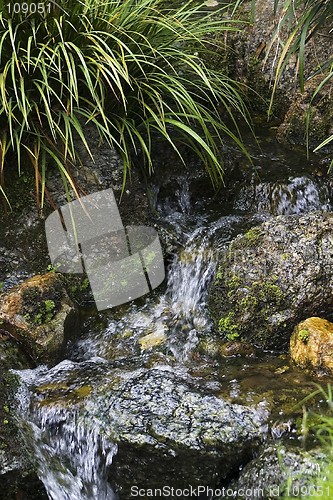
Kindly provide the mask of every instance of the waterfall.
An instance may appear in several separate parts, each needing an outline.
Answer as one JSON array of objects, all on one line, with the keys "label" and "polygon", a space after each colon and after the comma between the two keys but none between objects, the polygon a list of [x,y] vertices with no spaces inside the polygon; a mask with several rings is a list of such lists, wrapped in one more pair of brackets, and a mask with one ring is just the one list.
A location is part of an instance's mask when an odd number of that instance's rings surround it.
[{"label": "waterfall", "polygon": [[282,215],[299,214],[317,210],[329,211],[332,209],[331,196],[331,188],[329,184],[320,179],[314,180],[306,175],[297,177],[289,178],[287,182],[273,182],[253,183],[242,188],[237,200],[235,202],[235,208],[246,211],[265,212],[272,215]]},{"label": "waterfall", "polygon": [[82,413],[79,409],[75,411],[66,409],[65,401],[62,401],[61,407],[56,405],[48,406],[32,399],[31,383],[44,385],[60,382],[62,370],[69,367],[71,363],[65,361],[48,371],[46,367],[41,367],[34,370],[24,370],[15,372],[21,377],[21,387],[17,396],[20,406],[22,425],[33,459],[37,465],[38,476],[44,485],[48,496],[51,500],[116,500],[117,498],[107,481],[109,468],[117,451],[117,445],[108,441],[104,436],[99,422]]}]

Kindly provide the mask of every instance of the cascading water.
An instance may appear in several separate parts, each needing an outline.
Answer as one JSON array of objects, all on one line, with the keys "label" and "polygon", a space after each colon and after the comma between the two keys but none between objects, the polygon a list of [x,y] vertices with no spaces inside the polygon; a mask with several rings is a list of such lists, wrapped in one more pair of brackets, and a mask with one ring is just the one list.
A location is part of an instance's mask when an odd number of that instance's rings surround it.
[{"label": "cascading water", "polygon": [[[94,364],[94,357],[98,356],[98,361],[107,356],[110,343],[118,334],[122,336],[124,331],[132,331],[139,335],[145,332],[161,332],[166,335],[167,350],[179,361],[186,361],[188,354],[198,344],[198,334],[209,327],[204,306],[207,292],[207,285],[211,278],[215,267],[212,238],[219,224],[206,228],[196,229],[190,237],[181,254],[174,257],[168,271],[168,282],[166,292],[157,299],[148,298],[146,304],[141,307],[132,306],[120,320],[109,319],[108,327],[99,335],[90,335],[86,338],[81,339],[73,349],[72,356],[78,362],[64,361],[50,370],[45,367],[19,372],[22,382],[22,389],[19,399],[26,402],[21,408],[22,419],[25,423],[37,463],[39,475],[51,500],[112,500],[117,498],[107,482],[108,472],[113,457],[117,452],[117,446],[103,438],[103,434],[100,424],[89,416],[89,410],[66,411],[66,406],[48,405],[43,399],[38,397],[38,388],[58,384],[61,389],[61,375],[63,370],[74,369],[76,365],[84,366],[85,361]],[[31,389],[34,395],[32,404],[29,396]],[[67,399],[63,395],[62,404]],[[25,397],[21,396],[25,389]]]},{"label": "cascading water", "polygon": [[[212,277],[215,268],[214,249],[212,242],[214,234],[219,227],[218,223],[207,227],[202,227],[191,234],[183,250],[174,256],[167,273],[167,287],[165,293],[154,299],[147,298],[146,304],[140,307],[132,306],[120,320],[110,319],[106,328],[99,332],[90,332],[77,343],[76,350],[76,360],[88,359],[94,356],[109,358],[110,347],[116,339],[118,346],[127,342],[129,337],[133,346],[133,341],[146,333],[160,338],[165,337],[166,347],[178,361],[185,361],[189,352],[198,343],[198,334],[209,328],[209,322],[205,308],[208,285]],[[127,337],[123,336],[123,331],[132,333]],[[134,350],[131,355],[136,355]]]},{"label": "cascading water", "polygon": [[43,482],[49,498],[53,500],[116,500],[116,496],[107,482],[109,468],[117,451],[117,445],[109,442],[104,438],[101,429],[100,423],[79,411],[68,411],[62,407],[49,407],[38,402],[38,397],[31,410],[31,394],[29,390],[38,383],[42,387],[47,385],[54,384],[64,369],[69,366],[70,362],[64,361],[50,371],[43,366],[35,370],[24,370],[17,373],[21,376],[22,384],[18,397],[21,407],[20,411],[25,431],[26,440],[33,450],[33,459],[37,465],[39,477]]},{"label": "cascading water", "polygon": [[[18,372],[22,380],[22,389],[18,397],[22,404],[21,413],[26,431],[26,440],[31,443],[40,477],[44,484],[49,498],[53,500],[112,500],[117,498],[108,483],[109,469],[118,447],[105,438],[102,420],[96,417],[93,400],[85,399],[86,403],[75,410],[66,410],[67,388],[61,387],[62,369],[67,374],[79,367],[83,374],[87,370],[87,389],[103,361],[139,360],[146,346],[152,346],[151,341],[161,343],[166,354],[172,356],[186,371],[186,363],[192,350],[198,343],[201,335],[207,332],[210,326],[205,307],[207,288],[215,270],[215,250],[232,239],[243,219],[240,215],[225,216],[210,224],[201,216],[191,214],[189,183],[181,181],[178,185],[184,188],[175,191],[178,209],[168,202],[161,222],[172,226],[177,237],[182,237],[183,250],[176,254],[169,266],[166,291],[159,296],[153,295],[147,298],[145,304],[128,306],[120,319],[116,319],[114,314],[106,315],[106,325],[99,329],[93,327],[72,346],[68,356],[72,361],[64,361],[50,370],[46,367]],[[255,191],[245,188],[234,207],[238,214],[256,204],[257,210],[270,213],[297,213],[315,208],[330,208],[329,192],[320,192],[314,184],[302,177],[298,177],[285,184],[256,185]],[[38,390],[58,383],[60,405],[51,404],[38,395]],[[238,395],[238,387],[235,383],[234,396]]]},{"label": "cascading water", "polygon": [[330,211],[332,209],[331,196],[331,185],[323,180],[318,178],[314,179],[307,176],[288,178],[288,182],[283,181],[269,182],[254,182],[250,185],[242,188],[238,198],[235,203],[235,209],[254,211],[258,213],[266,213],[272,215],[283,215],[298,214],[316,210]]}]

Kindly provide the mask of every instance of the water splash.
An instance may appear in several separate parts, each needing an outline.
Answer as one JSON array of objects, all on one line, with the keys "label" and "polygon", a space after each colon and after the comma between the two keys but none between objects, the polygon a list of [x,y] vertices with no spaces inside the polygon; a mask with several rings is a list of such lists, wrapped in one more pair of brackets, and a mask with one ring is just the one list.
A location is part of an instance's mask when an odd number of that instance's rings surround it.
[{"label": "water splash", "polygon": [[260,212],[265,212],[274,215],[285,215],[305,213],[316,210],[331,211],[332,209],[330,185],[321,180],[314,180],[309,177],[303,176],[298,177],[289,178],[288,182],[281,182],[252,184],[243,188],[235,204],[235,209],[242,210]]},{"label": "water splash", "polygon": [[179,317],[184,317],[187,321],[191,320],[197,322],[203,314],[207,296],[207,286],[213,274],[215,267],[215,263],[214,252],[212,244],[212,234],[215,228],[208,230],[205,228],[201,228],[193,232],[186,245],[186,248],[177,255],[175,255],[168,274],[168,285],[166,294],[170,300],[172,315]]},{"label": "water splash", "polygon": [[34,448],[38,462],[38,475],[43,482],[49,497],[55,500],[96,500],[115,500],[116,496],[107,482],[108,469],[117,450],[117,446],[109,443],[101,437],[99,424],[90,422],[79,422],[78,414],[74,412],[68,412],[62,408],[58,410],[42,408],[34,416],[35,423],[30,423],[34,434]]},{"label": "water splash", "polygon": [[37,466],[39,479],[43,482],[49,498],[53,500],[116,500],[117,498],[107,481],[109,469],[117,450],[117,445],[108,441],[103,435],[100,423],[82,415],[79,410],[75,411],[68,411],[64,406],[60,407],[54,406],[50,407],[44,406],[35,401],[31,404],[31,384],[38,380],[39,385],[49,381],[53,374],[53,380],[61,379],[62,370],[66,370],[71,363],[66,361],[49,371],[46,366],[33,370],[26,370],[15,372],[21,376],[22,385],[17,397],[21,407],[22,423],[25,430],[25,435],[33,452]]}]

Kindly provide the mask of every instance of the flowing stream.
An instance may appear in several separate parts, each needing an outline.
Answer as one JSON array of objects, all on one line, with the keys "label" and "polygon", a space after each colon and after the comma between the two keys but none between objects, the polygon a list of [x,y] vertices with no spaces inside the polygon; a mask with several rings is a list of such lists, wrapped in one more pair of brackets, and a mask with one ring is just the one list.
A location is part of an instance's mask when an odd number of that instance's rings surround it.
[{"label": "flowing stream", "polygon": [[166,337],[167,349],[180,362],[186,360],[189,352],[196,346],[199,340],[198,335],[209,328],[209,322],[205,308],[205,302],[208,284],[211,279],[215,266],[212,238],[221,224],[215,224],[210,227],[202,227],[193,231],[190,235],[185,249],[179,255],[175,255],[169,268],[167,288],[164,294],[151,300],[141,307],[130,307],[126,315],[119,320],[109,319],[107,328],[100,334],[81,339],[73,349],[73,356],[77,361],[64,361],[50,370],[45,366],[32,370],[19,371],[23,384],[19,397],[21,404],[21,414],[29,430],[27,434],[35,455],[40,478],[44,484],[49,498],[56,500],[112,500],[117,498],[107,482],[109,468],[117,451],[117,445],[104,439],[100,423],[90,416],[88,411],[85,415],[61,408],[32,404],[29,389],[45,387],[49,384],[61,384],[63,372],[83,366],[89,361],[92,372],[104,356],[108,357],[110,338],[127,328],[139,335],[146,330],[154,332],[155,338],[161,335]]},{"label": "flowing stream", "polygon": [[[162,346],[164,355],[172,357],[177,363],[177,367],[185,372],[189,369],[188,361],[191,353],[211,328],[206,308],[207,289],[215,271],[217,251],[226,245],[237,233],[257,222],[273,215],[297,213],[313,210],[331,210],[330,188],[319,180],[317,184],[308,176],[299,175],[282,182],[255,182],[242,186],[239,191],[229,215],[219,217],[215,209],[207,215],[195,211],[191,204],[190,185],[188,180],[181,177],[177,180],[178,188],[174,190],[173,196],[159,201],[160,225],[168,225],[181,240],[180,250],[172,258],[167,271],[167,284],[165,289],[131,305],[120,308],[118,313],[105,313],[101,327],[87,327],[78,340],[71,345],[65,361],[50,369],[45,366],[32,370],[17,371],[23,381],[18,397],[25,438],[32,450],[40,478],[50,499],[57,500],[113,500],[118,498],[108,482],[112,462],[117,456],[117,445],[106,437],[103,421],[103,409],[98,413],[95,408],[96,402],[84,393],[84,386],[76,397],[86,396],[84,404],[75,409],[66,407],[66,396],[61,397],[63,376],[79,370],[87,378],[87,388],[91,380],[111,369],[108,363],[130,359],[137,361],[148,352],[150,347]],[[42,394],[50,386],[59,388],[59,401],[50,406]],[[239,397],[241,382],[230,375],[229,392],[232,397]]]}]

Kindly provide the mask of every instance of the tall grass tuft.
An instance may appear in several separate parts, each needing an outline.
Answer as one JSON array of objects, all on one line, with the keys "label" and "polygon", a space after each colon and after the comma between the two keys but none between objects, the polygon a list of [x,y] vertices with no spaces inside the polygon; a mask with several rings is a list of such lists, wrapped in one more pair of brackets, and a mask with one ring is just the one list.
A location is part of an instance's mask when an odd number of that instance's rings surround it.
[{"label": "tall grass tuft", "polygon": [[[301,401],[300,405],[303,405],[303,418],[302,425],[303,443],[305,447],[308,437],[315,438],[321,449],[324,459],[316,464],[319,474],[315,477],[311,477],[312,483],[308,482],[301,493],[302,487],[299,492],[304,500],[308,500],[315,497],[325,500],[330,500],[333,495],[333,394],[332,385],[328,383],[326,388],[316,384],[318,389]],[[317,396],[320,396],[320,400],[326,404],[327,408],[320,413],[306,410],[304,404],[308,401],[313,399]],[[284,498],[295,498],[295,495],[285,495]],[[289,480],[292,487],[292,476]]]},{"label": "tall grass tuft", "polygon": [[[318,32],[325,26],[331,26],[333,21],[333,4],[331,0],[289,0],[274,0],[274,12],[276,13],[280,3],[281,9],[279,16],[279,20],[276,31],[271,41],[270,51],[274,45],[281,46],[281,54],[278,60],[275,71],[275,77],[270,108],[271,111],[272,102],[280,78],[283,72],[291,58],[296,55],[300,89],[304,92],[305,76],[305,51],[306,47]],[[319,73],[325,73],[333,62],[333,56],[319,62],[316,68],[312,68],[313,76]],[[284,42],[281,33],[287,29],[290,33],[288,37]],[[328,32],[332,33],[333,28]]]},{"label": "tall grass tuft", "polygon": [[[19,171],[24,156],[29,158],[35,173],[37,200],[42,207],[44,200],[47,168],[51,161],[57,165],[66,186],[78,193],[70,167],[78,161],[77,138],[82,141],[89,154],[93,157],[85,133],[88,124],[96,128],[101,139],[119,151],[124,165],[123,186],[132,166],[134,157],[140,152],[149,171],[153,171],[152,144],[157,137],[167,141],[182,159],[181,145],[185,144],[195,152],[205,165],[215,186],[223,176],[223,166],[218,154],[218,145],[225,133],[247,154],[238,134],[235,115],[248,119],[247,111],[242,99],[240,87],[223,73],[207,68],[203,55],[208,55],[216,34],[237,29],[237,24],[223,17],[225,6],[218,13],[206,11],[195,2],[179,3],[156,0],[64,0],[41,13],[9,13],[4,1],[0,0],[0,89],[1,97],[0,120],[0,189],[8,202],[5,185],[6,160],[10,151],[14,153]],[[232,129],[220,118],[218,107],[224,109],[231,119]]]},{"label": "tall grass tuft", "polygon": [[[315,98],[323,88],[333,77],[333,58],[332,51],[328,51],[328,59],[318,60],[316,67],[310,68],[306,68],[306,48],[323,29],[326,28],[326,38],[328,46],[332,46],[333,36],[333,0],[274,0],[274,11],[276,14],[279,6],[280,6],[279,18],[276,31],[272,38],[268,52],[275,46],[277,50],[280,47],[281,54],[276,64],[274,81],[268,113],[270,117],[274,99],[280,78],[289,62],[291,58],[296,56],[297,60],[297,69],[300,88],[303,93],[306,79],[306,69],[309,74],[308,79],[318,75],[322,75],[322,79],[315,89],[312,96],[306,119],[307,146],[308,143],[311,119],[311,107]],[[333,136],[330,136],[321,143],[315,150],[319,150],[333,140]],[[281,33],[285,30],[290,32],[286,40]]]}]

